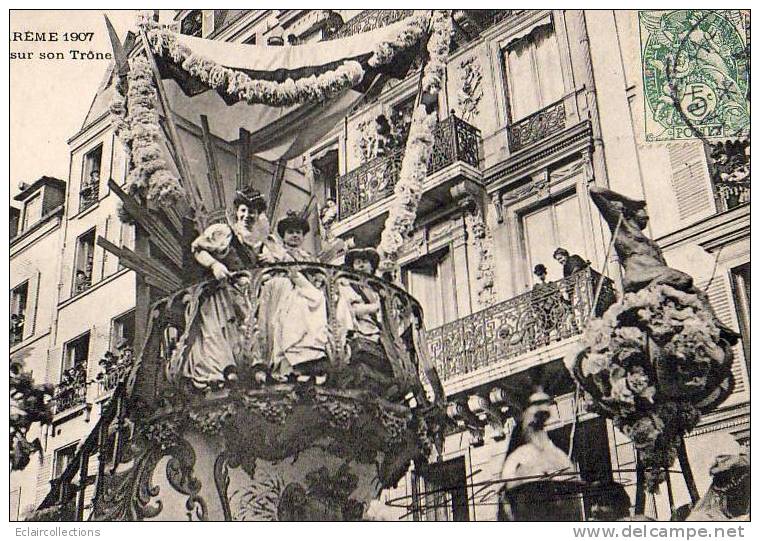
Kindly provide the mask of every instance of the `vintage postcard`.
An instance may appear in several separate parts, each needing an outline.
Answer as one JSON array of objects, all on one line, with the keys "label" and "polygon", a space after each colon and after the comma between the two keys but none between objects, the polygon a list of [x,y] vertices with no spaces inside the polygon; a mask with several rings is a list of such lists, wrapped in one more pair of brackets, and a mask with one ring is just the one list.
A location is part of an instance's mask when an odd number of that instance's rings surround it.
[{"label": "vintage postcard", "polygon": [[[750,10],[735,9],[607,10],[565,9],[440,9],[318,9],[10,10],[10,514],[17,536],[70,535],[54,522],[303,521],[491,521],[548,523],[594,521],[748,521],[750,510]],[[690,537],[744,536],[744,526],[707,524]],[[672,535],[672,526],[641,526],[640,537]],[[551,531],[567,538],[596,534],[576,525]],[[629,523],[604,536],[639,536]]]}]

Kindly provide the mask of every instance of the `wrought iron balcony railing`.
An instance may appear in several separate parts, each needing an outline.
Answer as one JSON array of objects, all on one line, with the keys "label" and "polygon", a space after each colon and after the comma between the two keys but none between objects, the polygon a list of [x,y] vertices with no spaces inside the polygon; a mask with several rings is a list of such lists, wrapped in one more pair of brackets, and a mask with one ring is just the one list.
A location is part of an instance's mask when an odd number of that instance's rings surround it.
[{"label": "wrought iron balcony railing", "polygon": [[64,371],[61,382],[57,387],[53,398],[54,406],[54,412],[57,414],[69,410],[86,403],[87,385],[87,362],[80,362],[73,367]]},{"label": "wrought iron balcony railing", "polygon": [[132,352],[130,348],[127,354],[116,355],[108,351],[99,362],[102,371],[97,375],[96,379],[99,385],[98,393],[101,396],[113,391],[124,378],[126,378],[133,365],[132,360]]},{"label": "wrought iron balcony railing", "polygon": [[595,292],[601,280],[601,291],[593,314],[600,315],[615,301],[613,281],[588,268],[569,277],[533,290],[427,332],[427,340],[433,362],[441,379],[446,380],[469,373],[571,337],[582,332],[590,316]]},{"label": "wrought iron balcony railing", "polygon": [[332,40],[343,38],[370,31],[389,25],[409,16],[412,15],[413,10],[373,9],[364,10],[364,11],[349,20],[326,39]]},{"label": "wrought iron balcony railing", "polygon": [[99,196],[99,188],[97,183],[88,183],[82,186],[80,193],[80,199],[79,212],[83,211],[97,203]]},{"label": "wrought iron balcony railing", "polygon": [[[398,149],[388,154],[371,159],[352,171],[337,178],[339,219],[345,219],[392,194],[399,177],[404,150]],[[480,130],[453,115],[440,122],[435,131],[435,141],[432,155],[428,164],[428,175],[432,174],[456,162],[460,161],[475,167],[479,167],[479,148],[481,143]]]},{"label": "wrought iron balcony railing", "polygon": [[[332,385],[364,388],[365,373],[381,374],[380,379],[389,378],[399,390],[419,390],[419,367],[429,367],[426,347],[422,345],[422,311],[416,300],[394,284],[370,275],[349,271],[342,267],[313,263],[279,263],[265,265],[236,273],[224,284],[211,280],[180,291],[156,304],[149,322],[148,341],[142,354],[141,366],[145,369],[146,362],[158,362],[157,373],[168,375],[168,381],[162,378],[153,383],[158,394],[161,386],[178,384],[187,379],[197,387],[213,387],[224,381],[218,372],[215,380],[203,382],[192,376],[194,363],[209,361],[209,366],[198,368],[202,372],[234,363],[242,381],[249,381],[247,372],[261,370],[270,374],[273,385],[278,381],[275,372],[281,355],[295,355],[281,345],[283,333],[298,334],[324,360],[328,387]],[[211,321],[205,303],[227,306],[230,316],[222,321]],[[214,346],[201,352],[195,347],[204,347],[197,337],[205,334],[215,333]],[[355,313],[352,302],[359,303],[362,314]],[[303,295],[287,294],[294,291],[294,284]],[[426,355],[422,364],[419,351]],[[215,358],[206,360],[206,353]]]},{"label": "wrought iron balcony railing", "polygon": [[551,135],[565,128],[566,124],[566,116],[564,102],[558,101],[517,122],[513,123],[509,126],[508,135],[509,148],[511,152],[516,152],[544,139]]}]

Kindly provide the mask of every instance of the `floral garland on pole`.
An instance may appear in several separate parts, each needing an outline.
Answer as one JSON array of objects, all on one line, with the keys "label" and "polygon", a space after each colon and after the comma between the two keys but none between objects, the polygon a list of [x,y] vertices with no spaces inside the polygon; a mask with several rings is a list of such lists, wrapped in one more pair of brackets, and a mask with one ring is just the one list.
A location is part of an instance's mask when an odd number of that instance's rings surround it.
[{"label": "floral garland on pole", "polygon": [[159,142],[161,138],[161,131],[157,109],[157,93],[154,85],[152,71],[146,58],[139,56],[130,61],[130,68],[127,79],[127,97],[120,94],[121,81],[117,81],[115,95],[109,107],[112,125],[117,135],[130,150],[130,170],[128,176],[128,191],[133,195],[143,196],[161,206],[171,206],[184,197],[185,193],[177,178],[169,169]]},{"label": "floral garland on pole", "polygon": [[[413,227],[424,181],[427,175],[428,162],[432,153],[437,116],[435,112],[428,112],[424,105],[419,105],[413,112],[412,121],[397,184],[394,189],[394,195],[384,227],[378,249],[384,261],[384,268],[390,268]],[[421,95],[435,97],[443,86],[453,27],[451,10],[434,10],[431,25],[432,29],[427,48],[429,57],[423,71]]]}]

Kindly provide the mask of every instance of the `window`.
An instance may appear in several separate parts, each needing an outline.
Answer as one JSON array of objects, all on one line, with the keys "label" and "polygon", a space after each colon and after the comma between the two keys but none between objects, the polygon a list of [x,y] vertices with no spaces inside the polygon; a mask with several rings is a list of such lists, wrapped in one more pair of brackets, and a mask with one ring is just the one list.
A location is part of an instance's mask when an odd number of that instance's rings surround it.
[{"label": "window", "polygon": [[560,61],[560,54],[557,40],[553,25],[549,23],[535,28],[526,36],[520,38],[509,45],[504,52],[510,113],[512,122],[520,120],[548,106],[562,98],[565,92]]},{"label": "window", "polygon": [[448,248],[446,248],[421,258],[405,267],[402,278],[407,291],[421,303],[424,312],[425,328],[430,329],[436,328],[457,318],[455,277],[454,276],[453,259]]},{"label": "window", "polygon": [[414,478],[415,484],[413,488],[416,510],[414,514],[415,520],[434,521],[469,521],[469,515],[467,489],[467,477],[464,456],[443,462],[430,464],[425,466],[415,473]]},{"label": "window", "polygon": [[135,311],[130,311],[130,312],[114,319],[112,323],[111,344],[111,351],[115,352],[122,341],[126,341],[131,348],[134,344],[135,332]]},{"label": "window", "polygon": [[83,169],[83,174],[80,191],[80,212],[96,203],[99,197],[100,177],[100,173],[102,158],[102,144],[85,155]]},{"label": "window", "polygon": [[560,200],[549,200],[548,204],[522,215],[522,231],[528,266],[532,277],[532,271],[537,264],[544,264],[548,271],[547,281],[559,280],[563,277],[562,267],[553,259],[554,250],[559,247],[565,248],[571,254],[577,254],[586,260],[585,247],[585,233],[581,219],[581,211],[578,198],[575,194]]},{"label": "window", "polygon": [[77,242],[77,249],[75,265],[75,271],[73,287],[73,294],[77,294],[87,289],[92,285],[93,273],[93,261],[95,242],[95,228],[80,237]]},{"label": "window", "polygon": [[38,191],[38,193],[26,201],[24,207],[22,225],[22,231],[25,231],[38,222],[39,222],[42,217],[42,193]]},{"label": "window", "polygon": [[63,364],[63,372],[73,368],[86,366],[89,357],[90,341],[90,333],[88,332],[69,342],[65,346],[65,354]]},{"label": "window", "polygon": [[337,144],[315,154],[311,159],[311,163],[313,171],[315,183],[323,187],[326,200],[327,198],[337,202],[337,178],[339,175],[339,157]]},{"label": "window", "polygon": [[182,20],[180,26],[180,33],[191,36],[202,37],[203,23],[203,15],[202,10],[191,10]]},{"label": "window", "polygon": [[59,478],[74,459],[75,457],[78,443],[74,443],[55,451],[53,469],[53,479]]},{"label": "window", "polygon": [[15,345],[23,340],[24,330],[24,325],[26,316],[28,299],[28,282],[25,282],[18,286],[11,291],[10,335],[10,344]]}]

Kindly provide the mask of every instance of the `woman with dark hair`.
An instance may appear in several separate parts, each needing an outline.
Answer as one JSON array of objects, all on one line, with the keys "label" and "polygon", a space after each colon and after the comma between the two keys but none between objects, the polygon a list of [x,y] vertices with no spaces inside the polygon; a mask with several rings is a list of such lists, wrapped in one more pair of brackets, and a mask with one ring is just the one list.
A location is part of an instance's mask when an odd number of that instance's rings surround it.
[{"label": "woman with dark hair", "polygon": [[[286,276],[274,275],[262,287],[258,321],[261,322],[264,336],[265,352],[271,365],[272,376],[276,379],[285,379],[292,376],[305,380],[313,376],[318,384],[324,383],[327,360],[327,345],[328,341],[326,300],[323,290],[313,283],[298,268],[290,267]],[[277,223],[278,238],[271,234],[262,247],[260,258],[263,263],[317,262],[317,258],[302,247],[305,235],[310,231],[308,221],[291,211]]]},{"label": "woman with dark hair", "polygon": [[228,380],[237,378],[238,366],[250,361],[242,343],[242,326],[248,316],[246,299],[248,282],[247,277],[233,276],[235,272],[252,268],[256,265],[256,254],[269,231],[269,223],[265,213],[267,206],[263,196],[255,189],[247,187],[236,193],[234,201],[235,218],[228,217],[228,223],[211,224],[192,244],[191,250],[197,262],[209,271],[216,281],[204,283],[194,288],[186,317],[186,330],[180,339],[167,368],[167,374],[170,379],[185,378],[197,387],[219,386]]}]

